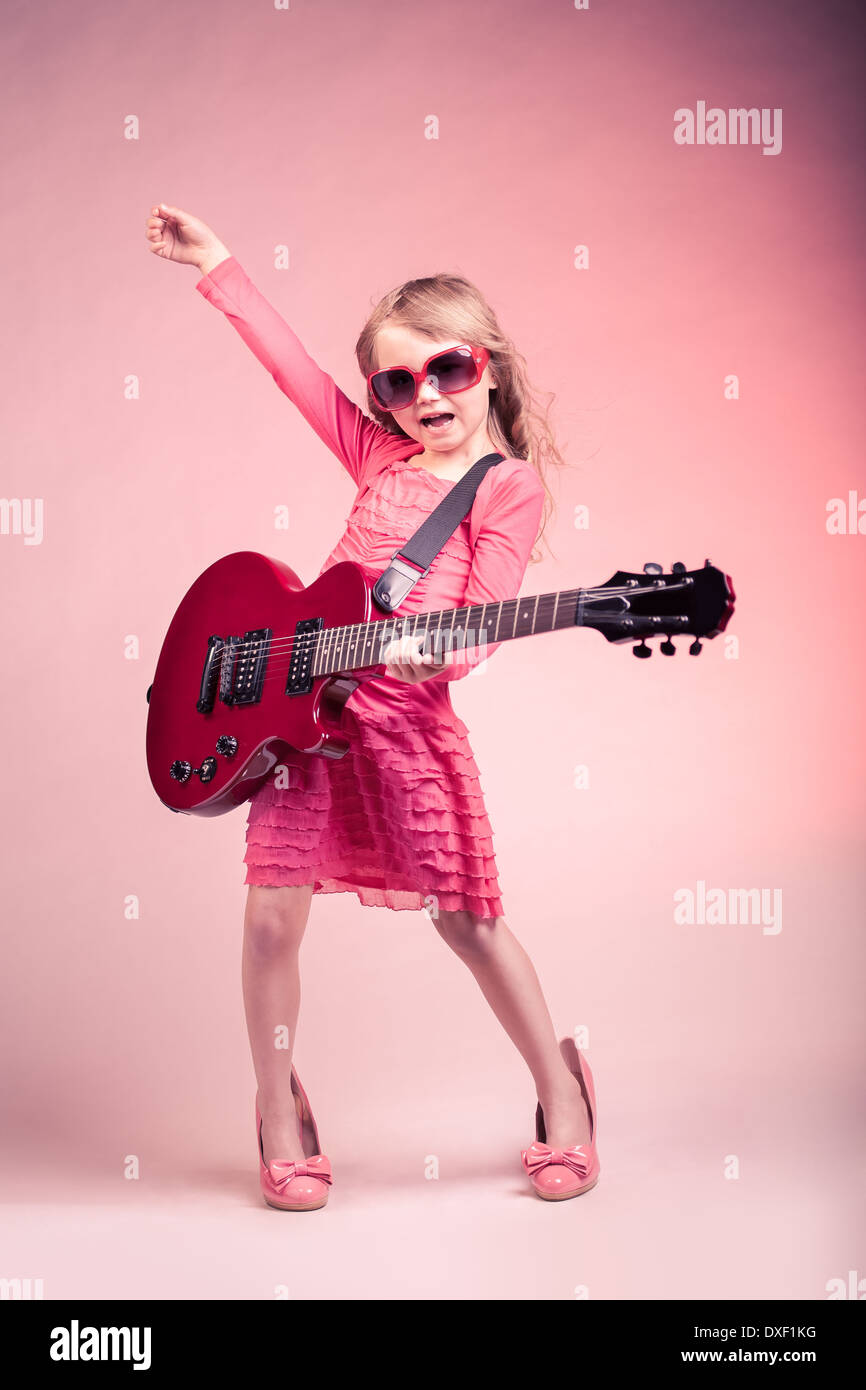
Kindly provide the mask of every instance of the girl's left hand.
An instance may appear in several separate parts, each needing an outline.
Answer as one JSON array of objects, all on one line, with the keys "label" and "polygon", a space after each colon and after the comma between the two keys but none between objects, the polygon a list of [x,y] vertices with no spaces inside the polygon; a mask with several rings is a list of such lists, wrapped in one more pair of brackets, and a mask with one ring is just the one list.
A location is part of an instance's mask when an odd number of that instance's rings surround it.
[{"label": "girl's left hand", "polygon": [[417,636],[407,635],[388,644],[383,653],[382,659],[386,666],[386,674],[408,683],[417,683],[429,679],[445,669],[452,662],[452,652],[443,651],[444,660],[440,663],[436,663],[432,653],[422,654],[420,649],[424,639]]}]

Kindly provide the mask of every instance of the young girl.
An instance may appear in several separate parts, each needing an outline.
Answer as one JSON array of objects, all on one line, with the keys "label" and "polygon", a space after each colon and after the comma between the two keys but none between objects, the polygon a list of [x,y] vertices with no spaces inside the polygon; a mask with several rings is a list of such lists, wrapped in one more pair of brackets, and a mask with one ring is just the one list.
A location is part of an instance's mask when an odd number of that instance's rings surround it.
[{"label": "young girl", "polygon": [[[270,1205],[293,1211],[324,1206],[333,1177],[289,1051],[274,1047],[275,1027],[286,1027],[293,1050],[300,994],[298,954],[314,893],[353,891],[362,904],[428,912],[441,936],[471,971],[498,1019],[527,1063],[537,1090],[536,1137],[520,1158],[537,1195],[551,1201],[576,1196],[594,1186],[599,1175],[593,1083],[588,1063],[569,1037],[558,1043],[533,964],[504,921],[490,827],[466,726],[453,709],[448,685],[497,649],[495,643],[436,658],[419,650],[419,636],[393,640],[384,653],[387,675],[359,683],[344,707],[343,726],[351,747],[341,760],[296,751],[250,801],[246,838],[246,903],[242,971],[246,1018],[257,1083],[256,1118],[262,1195]],[[254,286],[239,262],[201,219],[161,203],[146,221],[146,239],[156,256],[198,267],[197,291],[222,312],[352,477],[357,491],[344,534],[321,568],[352,559],[374,580],[460,477],[491,451],[506,455],[482,479],[472,509],[394,616],[516,598],[538,531],[547,489],[530,458],[543,450],[559,459],[546,426],[538,424],[518,355],[478,290],[460,276],[445,274],[409,281],[383,298],[356,343],[357,360],[368,387],[368,415],[355,405],[308,355],[294,332]]]}]

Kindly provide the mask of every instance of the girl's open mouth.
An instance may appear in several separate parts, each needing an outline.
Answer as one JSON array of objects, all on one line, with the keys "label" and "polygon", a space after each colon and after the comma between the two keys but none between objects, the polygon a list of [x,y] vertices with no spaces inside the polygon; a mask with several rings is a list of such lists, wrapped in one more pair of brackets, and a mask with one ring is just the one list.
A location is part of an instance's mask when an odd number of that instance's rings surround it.
[{"label": "girl's open mouth", "polygon": [[422,417],[420,423],[425,427],[435,432],[442,431],[446,429],[452,422],[454,418],[453,414],[447,413],[441,413],[428,416]]}]

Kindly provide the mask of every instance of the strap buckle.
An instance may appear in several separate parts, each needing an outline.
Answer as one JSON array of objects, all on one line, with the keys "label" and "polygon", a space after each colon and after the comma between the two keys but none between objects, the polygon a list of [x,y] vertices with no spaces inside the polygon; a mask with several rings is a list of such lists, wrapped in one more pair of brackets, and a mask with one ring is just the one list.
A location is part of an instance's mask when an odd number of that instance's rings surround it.
[{"label": "strap buckle", "polygon": [[388,612],[392,612],[403,603],[408,594],[417,582],[429,573],[433,561],[422,571],[403,558],[398,547],[392,555],[388,566],[373,586],[372,593],[378,604]]}]

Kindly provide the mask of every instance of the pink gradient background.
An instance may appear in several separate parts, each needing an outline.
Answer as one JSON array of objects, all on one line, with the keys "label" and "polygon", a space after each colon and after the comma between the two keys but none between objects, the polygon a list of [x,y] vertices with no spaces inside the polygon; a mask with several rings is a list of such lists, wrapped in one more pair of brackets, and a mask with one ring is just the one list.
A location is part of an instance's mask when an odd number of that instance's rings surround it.
[{"label": "pink gradient background", "polygon": [[[482,3],[429,6],[294,0],[288,13],[226,0],[184,8],[158,1],[145,9],[92,4],[19,8],[5,20],[5,103],[17,135],[5,154],[4,496],[44,498],[43,544],[0,535],[5,605],[2,1042],[4,1232],[0,1276],[43,1278],[45,1297],[269,1299],[285,1283],[292,1298],[571,1299],[582,1285],[593,1299],[825,1298],[828,1279],[866,1276],[862,1199],[864,786],[862,601],[866,536],[827,535],[826,502],[865,489],[862,414],[863,200],[853,5],[729,4]],[[309,582],[340,534],[353,484],[218,313],[194,292],[197,272],[152,257],[142,233],[158,200],[193,210],[213,227],[343,390],[364,399],[352,347],[372,303],[405,277],[457,269],[482,287],[553,402],[553,421],[567,461],[544,562],[528,569],[524,593],[603,583],[615,569],[711,559],[735,579],[735,643],[643,662],[588,630],[511,643],[451,694],[470,731],[495,836],[507,921],[532,956],[560,1035],[585,1026],[598,1093],[601,1183],[586,1199],[549,1206],[531,1195],[518,1155],[533,1136],[533,1081],[472,980],[422,914],[363,908],[354,895],[316,895],[302,955],[303,993],[296,1061],[337,1176],[329,1207],[309,1220],[268,1210],[258,1195],[251,1067],[239,990],[245,808],[213,822],[171,815],[154,797],[144,761],[145,697],[165,629],[186,587],[217,556],[247,548],[286,558]],[[697,103],[783,108],[783,151],[673,144],[673,111]],[[672,893],[702,879],[712,886],[781,888],[784,927],[675,925]],[[124,1155],[140,1156],[141,1180],[123,1179]],[[590,271],[572,268],[575,245],[590,246]],[[723,399],[726,374],[739,375],[741,399]],[[590,507],[590,530],[574,529],[575,505]],[[290,246],[291,269],[272,269],[279,244]],[[426,1155],[439,1155],[440,1180],[424,1180]],[[590,789],[573,788],[575,765],[589,766]],[[272,525],[280,504],[290,505],[289,533]],[[140,400],[123,399],[128,375],[140,378]],[[423,138],[428,114],[440,118],[439,140]],[[741,1177],[725,1180],[727,1154],[739,1156]],[[127,115],[140,119],[140,139],[123,138]],[[140,920],[125,920],[128,894],[140,898]]]}]

